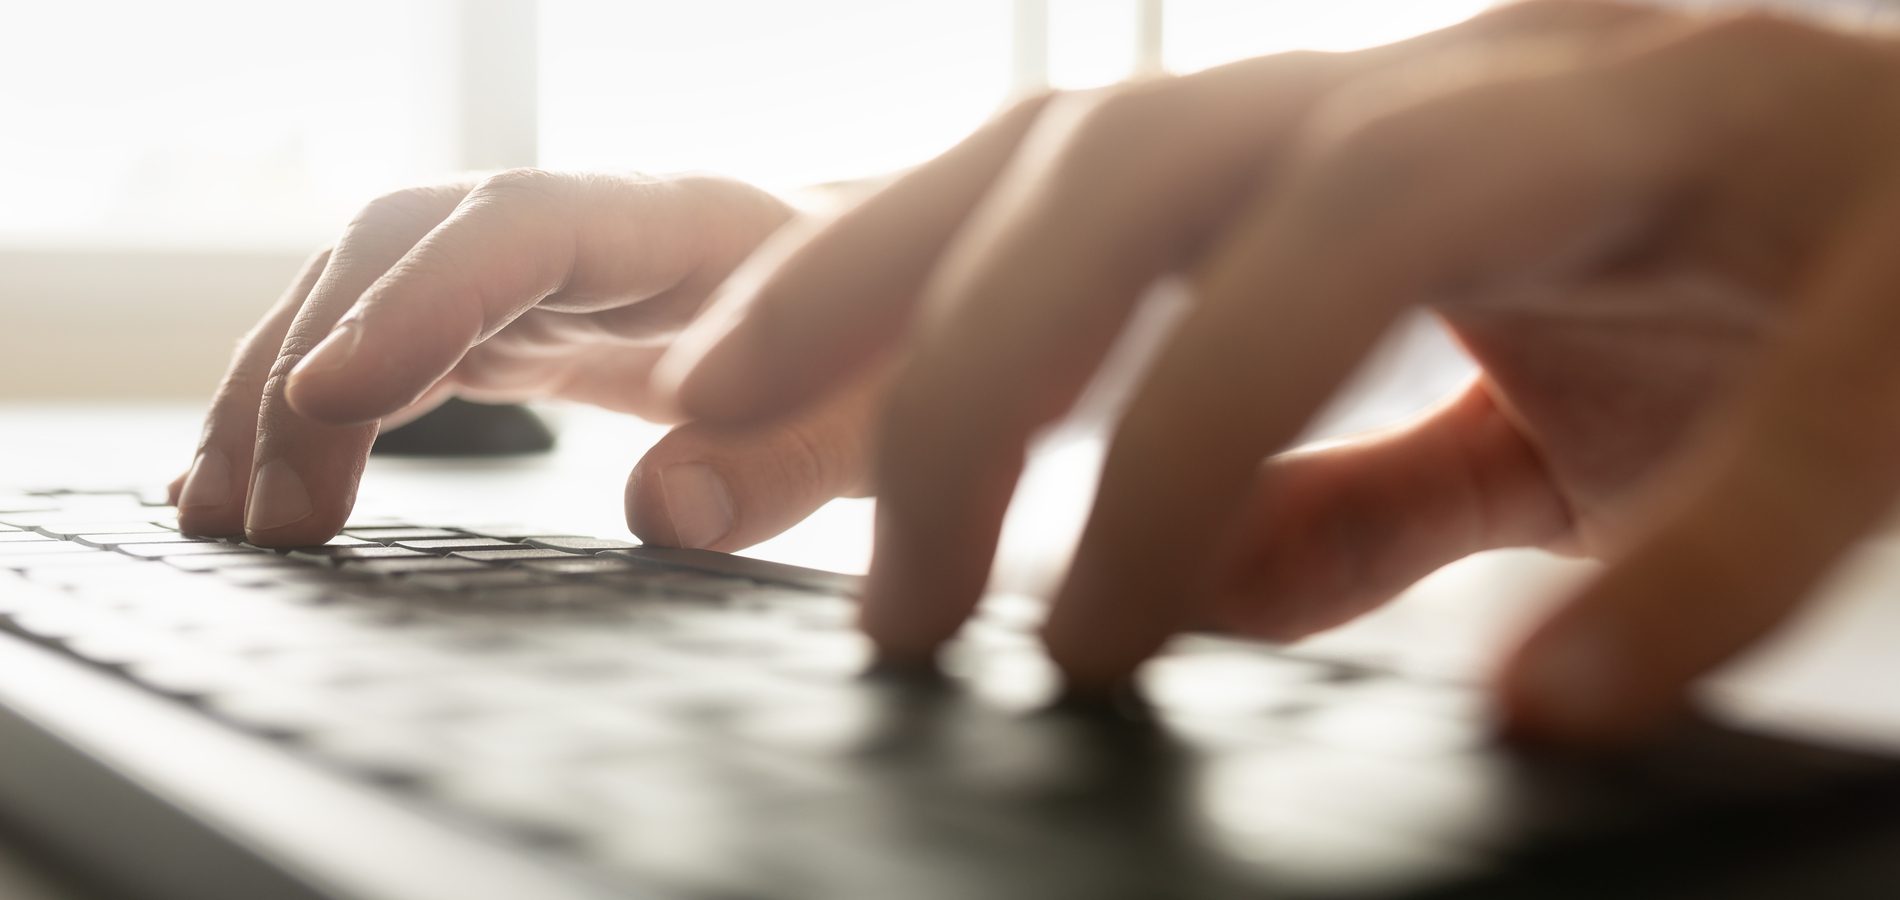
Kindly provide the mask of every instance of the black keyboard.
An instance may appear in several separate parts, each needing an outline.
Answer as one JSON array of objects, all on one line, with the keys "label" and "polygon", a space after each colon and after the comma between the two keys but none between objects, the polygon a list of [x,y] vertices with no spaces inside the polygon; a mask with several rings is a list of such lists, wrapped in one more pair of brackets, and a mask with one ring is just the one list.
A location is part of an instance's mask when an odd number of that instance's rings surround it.
[{"label": "black keyboard", "polygon": [[1479,694],[1467,683],[1397,672],[1376,660],[1204,637],[1187,638],[1142,673],[1139,693],[1086,703],[1065,699],[1032,634],[1042,607],[1026,598],[992,597],[931,673],[879,672],[854,624],[853,578],[725,556],[523,529],[361,519],[325,546],[282,551],[179,534],[172,510],[140,494],[40,492],[0,495],[0,626],[441,818],[573,865],[579,877],[688,897],[887,898],[1377,896],[1776,896],[1745,865],[1893,833],[1900,814],[1900,771],[1889,761],[1695,725],[1641,755],[1589,762],[1516,752],[1494,741]]}]

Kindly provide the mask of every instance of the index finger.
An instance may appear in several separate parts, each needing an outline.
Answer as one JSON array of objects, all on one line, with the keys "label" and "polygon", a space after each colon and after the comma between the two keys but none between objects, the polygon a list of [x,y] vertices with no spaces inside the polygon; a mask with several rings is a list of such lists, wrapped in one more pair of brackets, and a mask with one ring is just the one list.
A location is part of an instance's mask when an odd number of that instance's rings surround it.
[{"label": "index finger", "polygon": [[369,422],[407,406],[449,374],[471,349],[546,300],[557,298],[566,312],[603,310],[653,298],[683,283],[730,252],[720,237],[717,203],[724,201],[712,179],[657,180],[516,170],[493,176],[476,187],[455,211],[360,296],[335,297],[326,338],[298,364],[289,381],[289,400],[300,414],[325,422],[341,424]]}]

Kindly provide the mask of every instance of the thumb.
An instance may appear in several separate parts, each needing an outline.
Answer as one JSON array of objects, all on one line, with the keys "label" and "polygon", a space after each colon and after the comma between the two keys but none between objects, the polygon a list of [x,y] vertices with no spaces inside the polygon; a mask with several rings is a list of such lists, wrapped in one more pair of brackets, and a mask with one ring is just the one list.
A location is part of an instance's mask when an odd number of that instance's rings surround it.
[{"label": "thumb", "polygon": [[869,492],[869,437],[882,379],[875,379],[834,396],[792,418],[754,425],[734,426],[697,422],[679,426],[652,447],[631,473],[626,494],[629,529],[644,541],[659,545],[730,552],[763,541],[798,523],[828,501],[841,496],[863,496]]}]

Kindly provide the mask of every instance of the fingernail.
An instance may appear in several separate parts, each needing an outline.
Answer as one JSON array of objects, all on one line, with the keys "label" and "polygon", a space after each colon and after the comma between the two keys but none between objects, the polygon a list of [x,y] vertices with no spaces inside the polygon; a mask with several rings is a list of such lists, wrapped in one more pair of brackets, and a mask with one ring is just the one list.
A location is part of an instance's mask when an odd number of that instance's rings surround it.
[{"label": "fingernail", "polygon": [[311,502],[303,481],[294,468],[281,458],[265,464],[257,473],[251,486],[250,501],[246,517],[246,530],[252,532],[267,531],[296,523],[310,516],[312,512]]},{"label": "fingernail", "polygon": [[1551,641],[1530,660],[1522,676],[1522,691],[1540,730],[1556,730],[1563,736],[1581,736],[1595,732],[1616,715],[1620,694],[1616,655],[1612,646],[1601,634],[1588,630],[1571,632]]},{"label": "fingernail", "polygon": [[705,548],[718,542],[731,530],[734,518],[734,504],[726,483],[710,465],[696,463],[671,465],[660,472],[660,486],[668,517],[680,547]]},{"label": "fingernail", "polygon": [[229,502],[233,493],[231,465],[227,456],[216,448],[206,448],[199,453],[193,463],[180,493],[178,508],[223,506]]},{"label": "fingernail", "polygon": [[314,376],[322,376],[347,367],[356,353],[361,337],[361,330],[356,320],[345,320],[337,325],[292,371],[291,378],[295,380]]}]

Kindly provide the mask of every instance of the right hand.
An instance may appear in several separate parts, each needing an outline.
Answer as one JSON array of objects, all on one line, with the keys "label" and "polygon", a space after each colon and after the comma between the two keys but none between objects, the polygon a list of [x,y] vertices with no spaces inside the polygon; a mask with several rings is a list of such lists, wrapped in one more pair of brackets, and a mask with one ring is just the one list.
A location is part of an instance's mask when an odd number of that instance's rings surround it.
[{"label": "right hand", "polygon": [[[317,254],[263,320],[242,340],[210,410],[193,464],[171,487],[184,531],[211,536],[240,535],[264,547],[322,543],[344,527],[377,429],[414,418],[454,394],[492,403],[558,397],[657,419],[663,414],[647,388],[648,372],[676,332],[698,315],[711,289],[793,214],[785,202],[745,184],[703,176],[663,179],[514,170],[474,183],[407,189],[373,200],[351,222],[334,248]],[[871,399],[868,391],[809,417],[746,431],[683,425],[650,450],[628,487],[629,524],[649,542],[733,550],[783,530],[835,495],[862,493],[864,425]]]}]

